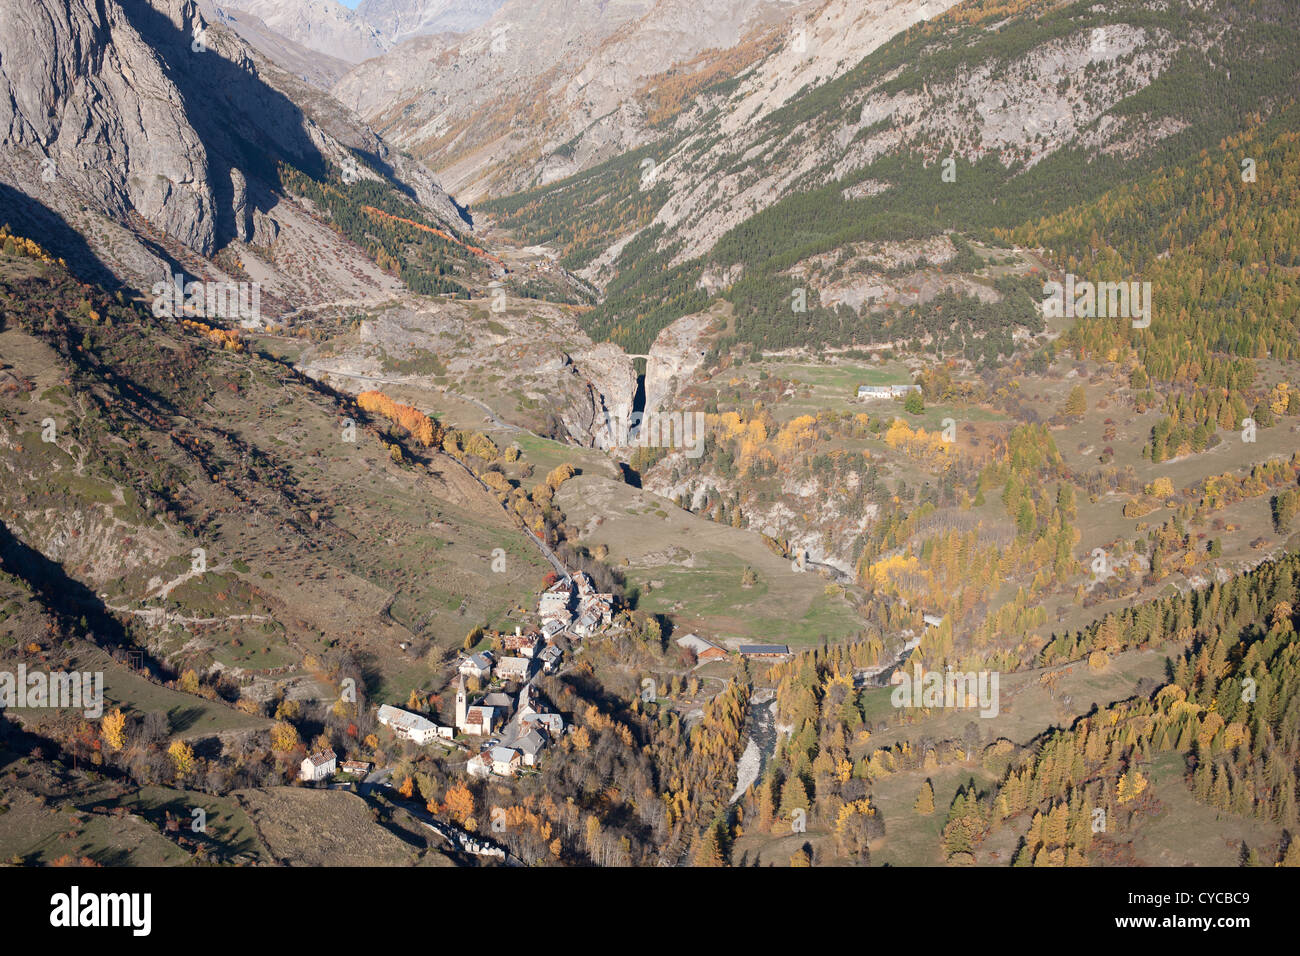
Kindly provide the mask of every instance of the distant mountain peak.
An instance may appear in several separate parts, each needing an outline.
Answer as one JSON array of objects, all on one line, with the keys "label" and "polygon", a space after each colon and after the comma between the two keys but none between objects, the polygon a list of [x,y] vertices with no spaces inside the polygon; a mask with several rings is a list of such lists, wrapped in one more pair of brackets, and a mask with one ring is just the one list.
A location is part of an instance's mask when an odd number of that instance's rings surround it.
[{"label": "distant mountain peak", "polygon": [[394,45],[415,36],[468,32],[485,23],[507,0],[363,0],[355,10],[357,16],[373,27],[386,42]]},{"label": "distant mountain peak", "polygon": [[240,11],[256,16],[269,28],[284,37],[306,48],[352,63],[357,63],[383,53],[391,46],[367,21],[335,0],[217,0],[216,6],[225,12]]}]

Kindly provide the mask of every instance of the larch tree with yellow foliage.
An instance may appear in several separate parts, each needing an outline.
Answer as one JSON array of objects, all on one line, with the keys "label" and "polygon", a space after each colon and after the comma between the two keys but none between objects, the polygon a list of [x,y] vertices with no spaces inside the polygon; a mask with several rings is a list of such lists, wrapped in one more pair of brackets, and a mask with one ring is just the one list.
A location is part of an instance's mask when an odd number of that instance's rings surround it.
[{"label": "larch tree with yellow foliage", "polygon": [[192,747],[183,741],[177,740],[172,743],[168,749],[168,754],[172,761],[177,776],[185,776],[191,773],[195,767],[195,756]]},{"label": "larch tree with yellow foliage", "polygon": [[101,722],[101,735],[107,747],[112,751],[119,751],[125,746],[125,730],[126,718],[119,708],[115,708],[112,712],[104,716]]}]

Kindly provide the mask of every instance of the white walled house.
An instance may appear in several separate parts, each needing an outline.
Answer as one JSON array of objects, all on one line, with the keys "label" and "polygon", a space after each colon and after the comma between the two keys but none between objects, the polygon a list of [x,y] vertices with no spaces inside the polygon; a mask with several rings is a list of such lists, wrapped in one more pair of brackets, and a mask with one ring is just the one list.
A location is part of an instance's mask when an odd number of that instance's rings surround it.
[{"label": "white walled house", "polygon": [[300,766],[300,780],[307,782],[315,782],[332,777],[336,771],[337,760],[335,752],[331,748],[305,757]]},{"label": "white walled house", "polygon": [[491,748],[490,755],[492,772],[500,776],[514,776],[521,765],[521,756],[518,750],[501,746]]},{"label": "white walled house", "polygon": [[485,736],[491,734],[494,716],[494,709],[486,706],[476,705],[468,708],[464,725],[457,729],[469,734],[479,736]]},{"label": "white walled house", "polygon": [[466,769],[469,776],[478,778],[487,777],[492,771],[492,762],[489,752],[482,752],[474,756],[468,761]]},{"label": "white walled house", "polygon": [[439,734],[438,726],[426,718],[389,705],[383,705],[378,710],[377,719],[380,724],[390,727],[397,737],[422,745],[432,742]]},{"label": "white walled house", "polygon": [[889,399],[906,397],[910,392],[921,392],[921,386],[914,384],[893,384],[889,385],[860,385],[856,396],[860,399]]}]

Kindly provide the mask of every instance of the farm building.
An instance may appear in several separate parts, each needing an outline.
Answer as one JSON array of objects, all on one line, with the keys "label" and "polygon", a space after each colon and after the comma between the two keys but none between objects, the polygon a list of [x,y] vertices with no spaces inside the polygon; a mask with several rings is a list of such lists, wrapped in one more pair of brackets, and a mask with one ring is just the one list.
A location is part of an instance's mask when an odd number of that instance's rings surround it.
[{"label": "farm building", "polygon": [[702,663],[713,660],[721,660],[726,658],[727,652],[722,648],[692,633],[677,639],[676,643],[680,646],[694,652],[697,662]]},{"label": "farm building", "polygon": [[856,396],[861,400],[874,399],[887,399],[902,398],[912,392],[921,392],[921,386],[913,384],[893,384],[889,385],[860,385]]}]

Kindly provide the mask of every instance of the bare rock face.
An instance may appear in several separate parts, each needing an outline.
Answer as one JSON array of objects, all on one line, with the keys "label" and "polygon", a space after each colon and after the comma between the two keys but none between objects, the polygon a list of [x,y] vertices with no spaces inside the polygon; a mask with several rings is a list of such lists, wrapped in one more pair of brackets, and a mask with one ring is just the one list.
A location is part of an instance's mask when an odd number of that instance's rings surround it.
[{"label": "bare rock face", "polygon": [[249,45],[278,66],[318,89],[328,90],[354,65],[350,62],[297,43],[268,26],[260,17],[241,9],[234,9],[214,0],[200,0],[200,9],[205,18],[228,27],[240,35]]},{"label": "bare rock face", "polygon": [[682,317],[660,331],[648,353],[645,383],[645,410],[647,414],[665,410],[666,406],[689,381],[702,364],[708,350],[707,338],[714,328],[717,321],[712,313],[699,313]]},{"label": "bare rock face", "polygon": [[606,448],[612,443],[617,429],[612,424],[626,419],[632,409],[636,390],[636,377],[632,362],[622,350],[611,343],[601,343],[577,352],[574,357],[576,369],[588,386],[584,401],[571,402],[564,419],[572,437],[583,444]]},{"label": "bare rock face", "polygon": [[[5,133],[4,150],[22,150],[39,156],[46,179],[56,177],[103,204],[105,211],[120,216],[133,209],[190,248],[208,253],[216,246],[217,196],[210,178],[210,157],[199,133],[186,121],[181,105],[185,98],[121,4],[88,0],[31,0],[0,5],[0,121]],[[193,4],[177,3],[172,6],[183,26],[193,19]],[[179,38],[181,30],[152,7],[137,2],[133,7],[146,7],[150,17],[166,23]]]},{"label": "bare rock face", "polygon": [[[446,40],[422,36],[405,41],[385,55],[359,65],[334,87],[335,96],[378,128],[385,137],[416,152],[438,168],[449,188],[468,199],[556,180],[646,142],[652,134],[643,110],[634,104],[646,81],[708,50],[725,50],[785,18],[792,9],[815,5],[815,0],[791,4],[774,0],[590,0],[507,0],[490,18],[465,35]],[[408,0],[371,0],[369,6],[404,4]]]},{"label": "bare rock face", "polygon": [[310,172],[344,160],[349,148],[362,150],[383,164],[437,215],[462,225],[464,216],[428,171],[410,159],[391,155],[386,145],[337,104],[260,58],[231,30],[208,24],[193,0],[28,0],[0,5],[0,182],[48,207],[85,207],[120,224],[137,214],[159,232],[205,258],[233,240],[270,243],[279,229],[266,215],[278,202],[275,164],[285,161]]},{"label": "bare rock face", "polygon": [[627,416],[638,384],[631,359],[613,343],[594,344],[579,325],[571,307],[531,300],[515,300],[504,312],[489,312],[481,303],[407,296],[362,322],[355,341],[304,349],[299,365],[305,373],[349,392],[398,384],[419,388],[448,390],[482,408],[493,422],[504,428],[520,427],[583,446],[598,447],[608,444],[610,418]]}]

